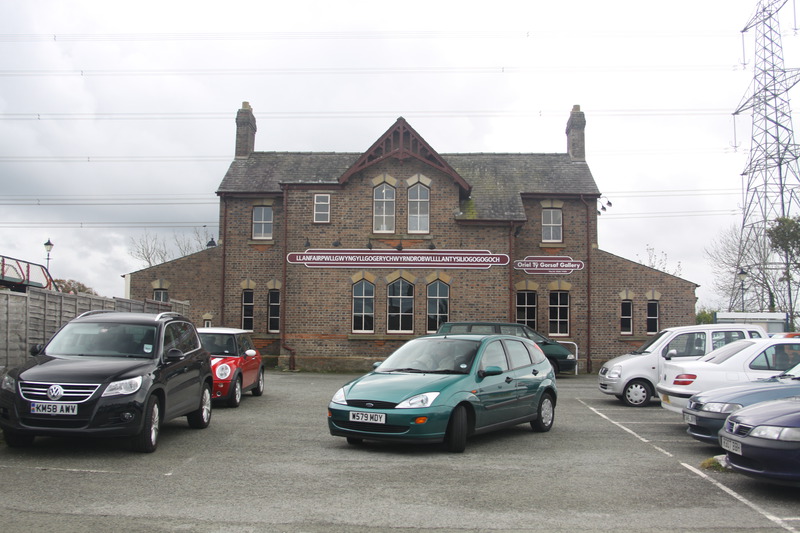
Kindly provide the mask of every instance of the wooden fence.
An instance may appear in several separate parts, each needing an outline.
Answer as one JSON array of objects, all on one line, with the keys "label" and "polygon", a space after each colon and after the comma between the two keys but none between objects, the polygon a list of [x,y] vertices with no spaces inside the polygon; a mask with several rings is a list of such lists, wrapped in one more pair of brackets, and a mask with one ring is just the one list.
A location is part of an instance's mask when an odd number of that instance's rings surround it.
[{"label": "wooden fence", "polygon": [[93,310],[107,310],[155,313],[174,311],[188,315],[189,307],[188,302],[161,302],[150,300],[140,301],[116,298],[108,298],[85,294],[68,294],[45,289],[29,288],[27,293],[0,291],[0,370],[21,364],[28,356],[30,347],[36,344],[44,343],[51,338],[60,327],[81,314]]}]

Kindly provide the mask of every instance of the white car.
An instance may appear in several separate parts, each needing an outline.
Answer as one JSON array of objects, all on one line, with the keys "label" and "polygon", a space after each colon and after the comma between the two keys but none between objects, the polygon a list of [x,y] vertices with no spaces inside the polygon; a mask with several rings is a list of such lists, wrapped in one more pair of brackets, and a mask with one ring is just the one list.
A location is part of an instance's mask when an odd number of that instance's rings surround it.
[{"label": "white car", "polygon": [[663,368],[661,378],[656,388],[660,396],[662,407],[680,413],[687,404],[692,395],[718,388],[739,385],[780,374],[800,363],[800,338],[768,338],[739,340],[709,353],[696,361],[676,362],[667,362]]}]

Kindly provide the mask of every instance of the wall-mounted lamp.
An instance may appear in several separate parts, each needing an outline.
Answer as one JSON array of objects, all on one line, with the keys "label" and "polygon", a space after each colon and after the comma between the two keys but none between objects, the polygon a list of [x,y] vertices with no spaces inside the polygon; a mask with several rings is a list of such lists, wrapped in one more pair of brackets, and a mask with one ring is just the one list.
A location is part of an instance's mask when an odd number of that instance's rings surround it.
[{"label": "wall-mounted lamp", "polygon": [[339,239],[337,239],[331,244],[335,247],[337,247],[341,246],[341,243]]},{"label": "wall-mounted lamp", "polygon": [[[603,214],[601,213],[607,211],[607,207],[612,207],[612,203],[611,202],[606,196],[602,195],[597,199],[597,201],[600,209],[598,210],[598,214]],[[605,198],[605,202],[603,202],[603,198]]]},{"label": "wall-mounted lamp", "polygon": [[428,246],[428,249],[433,250],[436,248],[435,242],[431,241]]},{"label": "wall-mounted lamp", "polygon": [[372,241],[368,241],[367,246],[366,244],[366,248],[371,250],[372,248],[373,250],[373,246],[371,242]]},{"label": "wall-mounted lamp", "polygon": [[213,237],[207,242],[207,248],[216,247],[217,245]]},{"label": "wall-mounted lamp", "polygon": [[517,237],[521,234],[522,230],[522,226],[517,226],[515,229],[513,236],[516,237]]},{"label": "wall-mounted lamp", "polygon": [[311,245],[309,239],[306,237],[305,241],[304,246],[306,249],[310,248]]},{"label": "wall-mounted lamp", "polygon": [[403,250],[402,241],[400,241],[400,243],[395,247],[397,251],[401,251]]}]

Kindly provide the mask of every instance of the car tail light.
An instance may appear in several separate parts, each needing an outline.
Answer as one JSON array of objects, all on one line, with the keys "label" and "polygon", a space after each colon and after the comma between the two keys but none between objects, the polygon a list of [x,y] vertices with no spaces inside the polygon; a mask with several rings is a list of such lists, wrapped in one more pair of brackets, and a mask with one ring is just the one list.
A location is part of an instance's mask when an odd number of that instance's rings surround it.
[{"label": "car tail light", "polygon": [[680,385],[684,386],[687,385],[691,385],[697,376],[693,374],[679,374],[674,378],[673,385]]}]

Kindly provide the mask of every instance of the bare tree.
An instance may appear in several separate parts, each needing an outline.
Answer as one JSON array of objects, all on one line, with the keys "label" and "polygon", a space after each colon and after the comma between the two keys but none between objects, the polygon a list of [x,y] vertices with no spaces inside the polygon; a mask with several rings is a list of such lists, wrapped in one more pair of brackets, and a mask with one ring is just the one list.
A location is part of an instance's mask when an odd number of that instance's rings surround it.
[{"label": "bare tree", "polygon": [[681,276],[681,264],[679,260],[674,270],[668,269],[668,258],[666,252],[657,253],[652,245],[646,244],[647,258],[647,262],[643,261],[637,254],[640,264],[662,271],[675,276]]},{"label": "bare tree", "polygon": [[166,244],[160,236],[156,234],[150,234],[146,229],[144,234],[137,237],[130,237],[130,255],[134,258],[143,262],[148,267],[168,261],[170,257]]},{"label": "bare tree", "polygon": [[142,261],[148,268],[176,258],[188,255],[204,250],[212,237],[205,227],[201,228],[194,227],[192,234],[184,234],[174,233],[171,245],[160,235],[147,232],[137,237],[130,237],[130,255],[136,259]]}]

